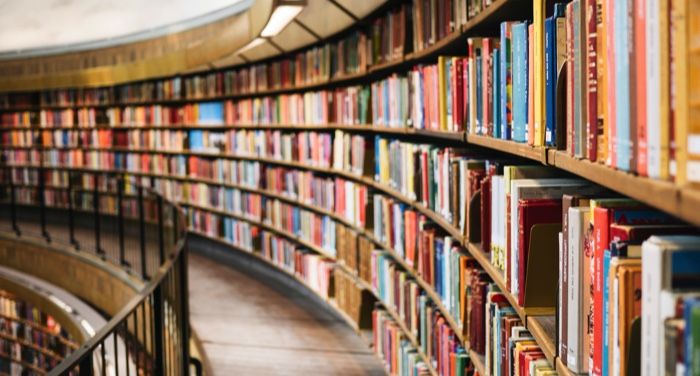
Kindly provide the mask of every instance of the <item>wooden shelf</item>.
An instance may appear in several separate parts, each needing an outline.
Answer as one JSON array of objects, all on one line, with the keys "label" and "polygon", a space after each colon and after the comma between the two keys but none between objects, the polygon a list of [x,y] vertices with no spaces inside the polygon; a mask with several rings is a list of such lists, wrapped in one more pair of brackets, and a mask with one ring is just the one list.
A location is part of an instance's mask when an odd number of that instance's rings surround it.
[{"label": "wooden shelf", "polygon": [[672,182],[653,179],[632,174],[614,169],[602,164],[572,157],[563,151],[549,150],[549,157],[550,164],[606,187],[678,217],[695,225],[700,225],[700,190],[684,189],[679,187]]},{"label": "wooden shelf", "polygon": [[478,370],[479,375],[487,375],[485,364],[485,356],[477,353],[472,350],[468,351],[470,359],[476,370],[477,372]]},{"label": "wooden shelf", "polygon": [[556,320],[554,315],[545,315],[541,316],[528,316],[526,327],[532,334],[542,349],[548,361],[554,366],[557,354],[556,351],[556,345],[554,340],[556,336]]},{"label": "wooden shelf", "polygon": [[467,143],[511,154],[516,156],[533,160],[545,164],[547,163],[547,149],[544,147],[533,147],[523,143],[518,143],[513,141],[498,139],[492,137],[468,134],[466,136]]}]

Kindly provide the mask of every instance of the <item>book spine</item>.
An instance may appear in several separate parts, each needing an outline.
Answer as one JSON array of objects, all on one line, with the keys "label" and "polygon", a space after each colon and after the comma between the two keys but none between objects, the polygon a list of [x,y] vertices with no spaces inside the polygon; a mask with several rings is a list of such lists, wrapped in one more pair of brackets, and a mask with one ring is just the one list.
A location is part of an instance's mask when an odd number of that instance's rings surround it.
[{"label": "book spine", "polygon": [[592,275],[592,326],[593,326],[590,350],[591,357],[591,365],[590,369],[591,375],[602,375],[603,309],[603,277],[602,273],[605,251],[608,245],[610,222],[609,209],[599,207],[591,210],[593,210],[593,226],[594,246],[593,263],[591,271]]},{"label": "book spine", "polygon": [[615,41],[614,53],[615,59],[615,102],[616,106],[615,115],[615,132],[616,168],[629,172],[630,164],[630,108],[629,59],[629,39],[627,30],[628,24],[628,0],[614,1],[614,24],[615,31],[614,35]]},{"label": "book spine", "polygon": [[554,146],[555,140],[554,134],[555,134],[556,79],[557,75],[556,64],[556,31],[555,29],[556,15],[545,20],[545,33],[544,37],[545,47],[545,87],[546,93],[545,97],[546,109],[545,125],[546,123],[545,138],[545,146]]},{"label": "book spine", "polygon": [[545,9],[545,0],[533,0],[533,7],[534,43],[534,98],[534,146],[544,146],[545,132],[545,99],[544,58],[544,31]]},{"label": "book spine", "polygon": [[675,183],[682,186],[689,180],[686,173],[687,161],[687,145],[689,124],[689,89],[692,84],[689,67],[691,57],[688,52],[692,49],[688,45],[690,40],[689,33],[688,13],[689,1],[672,0],[671,28],[672,34],[672,62],[673,66],[671,70],[673,74],[671,78],[673,91],[672,96],[672,102],[674,107],[673,118],[673,143],[671,144],[675,161]]},{"label": "book spine", "polygon": [[606,120],[608,132],[607,142],[608,150],[606,164],[612,167],[616,167],[617,163],[616,150],[617,152],[616,129],[617,118],[616,113],[616,104],[617,86],[616,69],[617,59],[615,45],[616,41],[615,14],[616,7],[614,1],[608,1],[606,5],[604,13],[606,37],[606,65],[607,69],[606,74],[607,85],[606,86],[607,93],[606,112],[607,116]]},{"label": "book spine", "polygon": [[492,63],[493,70],[492,75],[493,80],[492,87],[493,96],[492,101],[493,126],[491,136],[496,138],[500,138],[501,112],[500,108],[501,94],[500,87],[501,89],[500,78],[500,59],[501,49],[496,47],[493,52]]},{"label": "book spine", "polygon": [[513,75],[513,82],[512,86],[513,94],[513,130],[512,139],[517,142],[526,142],[527,114],[527,61],[527,23],[516,23],[512,28],[513,46],[513,63],[512,67]]},{"label": "book spine", "polygon": [[[700,107],[697,101],[692,101],[688,100],[687,126],[686,135],[681,134],[680,137],[686,138],[682,141],[686,144],[687,157],[686,168],[686,180],[696,189],[700,183],[700,117],[696,116],[690,116],[699,113]],[[699,32],[696,26],[690,26],[698,24],[698,14],[700,14],[700,6],[695,2],[690,2],[689,7],[686,12],[687,22],[689,26],[688,35],[689,40],[695,40]],[[688,75],[686,83],[688,87],[688,98],[697,98],[700,85],[700,70],[693,66],[687,68]],[[700,57],[699,50],[688,48],[687,62],[697,62]],[[700,367],[700,363],[696,362],[694,365],[696,371]],[[694,337],[693,341],[700,341],[700,337]],[[693,328],[697,331],[697,326]]]},{"label": "book spine", "polygon": [[596,160],[601,163],[605,163],[607,159],[608,147],[608,128],[607,105],[607,93],[608,79],[607,75],[606,58],[607,54],[606,47],[607,35],[606,37],[605,10],[605,4],[604,0],[596,0],[596,56],[597,60],[596,65],[597,75],[596,79],[597,87],[597,120],[596,124],[597,144],[597,156]]},{"label": "book spine", "polygon": [[[527,105],[527,119],[526,138],[529,145],[532,146],[535,144],[534,117],[534,84],[535,78],[533,74],[530,73],[534,71],[534,25],[531,23],[528,27],[528,33],[527,68],[525,75],[527,84],[525,97]],[[543,124],[543,129],[542,136],[544,145],[544,134],[547,126]]]},{"label": "book spine", "polygon": [[586,0],[585,15],[586,26],[587,56],[587,108],[587,115],[586,119],[587,129],[586,157],[591,161],[595,161],[597,156],[597,130],[598,108],[597,59],[597,21],[596,12],[597,14],[596,0]]},{"label": "book spine", "polygon": [[566,149],[569,155],[574,156],[574,139],[573,135],[574,129],[574,112],[575,108],[574,95],[574,53],[573,46],[574,42],[573,25],[573,3],[569,3],[566,7],[566,42],[567,56],[566,85],[567,89],[566,130]]}]

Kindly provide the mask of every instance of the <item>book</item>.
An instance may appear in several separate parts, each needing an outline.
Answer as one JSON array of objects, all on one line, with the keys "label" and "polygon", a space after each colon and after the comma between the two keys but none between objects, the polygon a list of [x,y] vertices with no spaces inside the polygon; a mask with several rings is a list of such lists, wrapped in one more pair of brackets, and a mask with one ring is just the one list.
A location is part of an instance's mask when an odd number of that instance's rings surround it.
[{"label": "book", "polygon": [[697,283],[696,279],[686,279],[693,270],[697,271],[700,261],[700,253],[697,252],[700,239],[695,236],[654,236],[642,244],[642,264],[651,266],[643,268],[642,288],[644,292],[642,300],[642,339],[643,343],[641,352],[642,366],[642,375],[662,374],[665,363],[664,345],[653,339],[661,338],[665,319],[672,315],[675,307],[673,302],[675,290],[692,288]]}]

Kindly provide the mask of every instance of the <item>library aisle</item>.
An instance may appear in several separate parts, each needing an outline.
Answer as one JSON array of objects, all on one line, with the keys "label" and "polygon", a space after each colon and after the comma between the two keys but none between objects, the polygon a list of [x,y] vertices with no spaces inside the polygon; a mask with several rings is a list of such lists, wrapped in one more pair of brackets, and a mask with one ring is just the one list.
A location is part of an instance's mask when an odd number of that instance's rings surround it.
[{"label": "library aisle", "polygon": [[214,375],[384,375],[382,364],[365,342],[341,319],[318,301],[281,282],[269,280],[254,272],[248,273],[220,263],[199,254],[196,249],[192,249],[189,259],[190,309],[191,324],[203,345]]}]

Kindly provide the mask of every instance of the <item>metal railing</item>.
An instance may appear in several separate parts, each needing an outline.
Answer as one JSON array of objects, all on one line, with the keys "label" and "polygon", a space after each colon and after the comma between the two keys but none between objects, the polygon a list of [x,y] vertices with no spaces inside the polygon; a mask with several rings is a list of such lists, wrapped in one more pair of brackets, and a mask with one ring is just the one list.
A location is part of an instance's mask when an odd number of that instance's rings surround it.
[{"label": "metal railing", "polygon": [[63,169],[10,167],[6,166],[0,169],[0,221],[0,230],[11,231],[19,237],[40,237],[49,243],[67,246],[76,252],[91,254],[141,279],[145,285],[103,328],[50,372],[51,375],[189,375],[189,338],[187,272],[186,229],[182,212],[176,204],[169,202],[148,186],[154,181],[104,172],[82,172]]}]

